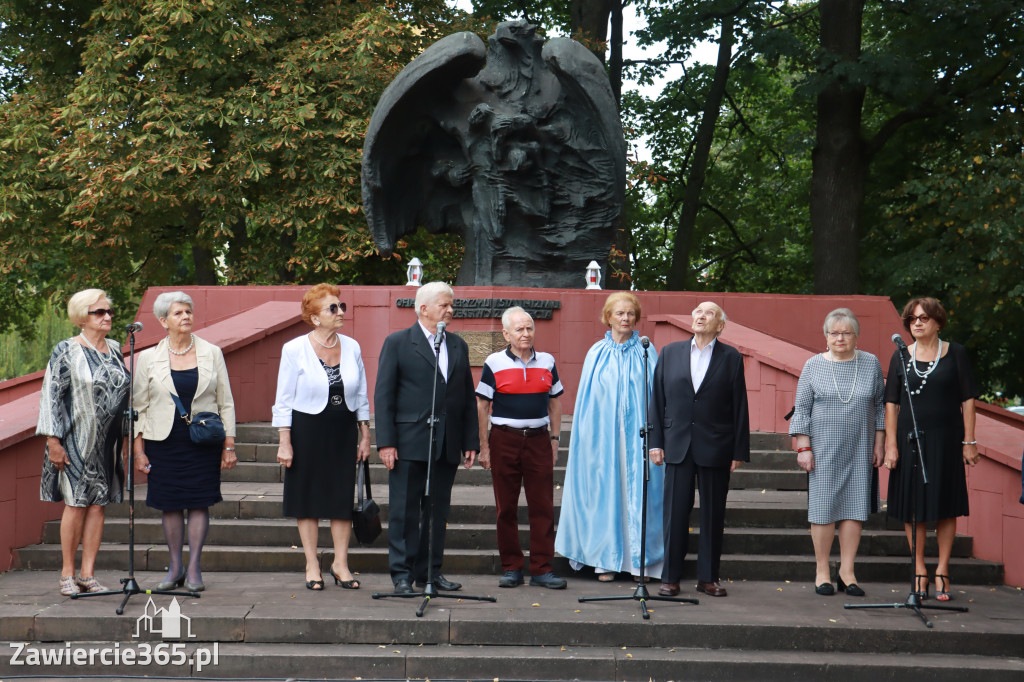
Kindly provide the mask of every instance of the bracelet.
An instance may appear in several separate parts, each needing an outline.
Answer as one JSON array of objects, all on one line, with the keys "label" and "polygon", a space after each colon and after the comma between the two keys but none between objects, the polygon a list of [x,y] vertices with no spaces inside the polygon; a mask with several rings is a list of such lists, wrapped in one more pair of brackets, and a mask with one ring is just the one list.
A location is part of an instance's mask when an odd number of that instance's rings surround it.
[{"label": "bracelet", "polygon": [[804,447],[800,448],[797,448],[796,451],[797,454],[804,452],[810,451],[813,449],[810,447]]},{"label": "bracelet", "polygon": [[229,452],[234,452],[236,448],[232,447],[224,447],[223,450]]},{"label": "bracelet", "polygon": [[973,440],[975,441],[962,441],[962,445],[977,445],[979,441]]},{"label": "bracelet", "polygon": [[365,425],[365,426],[369,427],[370,421],[368,420],[358,420],[357,424],[361,426]]}]

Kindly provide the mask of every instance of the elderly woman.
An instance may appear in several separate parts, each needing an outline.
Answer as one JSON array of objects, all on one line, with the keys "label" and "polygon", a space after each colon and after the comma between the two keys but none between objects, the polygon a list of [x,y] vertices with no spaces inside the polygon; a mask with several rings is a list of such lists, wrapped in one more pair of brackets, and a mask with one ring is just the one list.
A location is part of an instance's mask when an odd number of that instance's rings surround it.
[{"label": "elderly woman", "polygon": [[348,547],[350,538],[356,464],[368,459],[370,450],[369,409],[366,378],[359,343],[337,332],[343,327],[346,305],[339,301],[339,287],[320,283],[306,292],[301,305],[303,319],[313,330],[283,345],[272,424],[279,429],[278,461],[285,467],[283,516],[296,518],[306,562],[305,574],[307,590],[324,590],[324,584],[317,554],[318,519],[329,518],[335,557],[329,569],[336,584],[347,590],[361,587],[348,567]]},{"label": "elderly woman", "polygon": [[865,595],[855,579],[854,562],[865,521],[879,506],[876,468],[882,464],[884,440],[883,377],[878,357],[856,348],[861,327],[853,311],[840,307],[826,315],[823,328],[828,350],[812,357],[806,362],[798,382],[794,415],[790,425],[799,466],[808,472],[808,515],[816,562],[815,592],[820,595],[834,595],[829,565],[832,542],[838,525],[841,558],[838,574],[838,589],[852,596]]},{"label": "elderly woman", "polygon": [[[106,338],[112,327],[113,308],[105,292],[99,289],[87,289],[72,296],[67,307],[69,319],[82,330],[79,335],[59,342],[53,350],[44,375],[36,434],[46,436],[46,455],[43,463],[40,492],[40,500],[65,503],[60,526],[62,553],[62,570],[59,582],[60,594],[67,595],[105,590],[94,577],[95,562],[101,541],[106,504],[122,501],[123,473],[121,458],[124,437],[122,428],[129,384],[129,376],[117,343]],[[82,547],[81,573],[76,574],[74,563],[79,543]]]},{"label": "elderly woman", "polygon": [[[644,376],[643,349],[635,327],[641,317],[641,306],[636,296],[628,292],[615,292],[606,299],[600,320],[610,328],[603,339],[593,345],[586,356],[578,389],[555,550],[569,559],[574,569],[592,565],[600,581],[613,581],[619,571],[639,575],[643,476],[644,462],[640,432],[643,422],[644,391],[648,392],[658,353],[652,345],[649,349],[648,376]],[[664,556],[663,513],[664,469],[651,466],[648,487],[648,509],[646,531],[646,575],[660,575]]]},{"label": "elderly woman", "polygon": [[[914,298],[904,308],[902,316],[904,326],[914,338],[905,359],[897,349],[891,358],[885,394],[886,408],[885,466],[889,469],[888,515],[904,522],[908,540],[914,546],[911,521],[917,520],[915,591],[927,598],[929,583],[924,557],[926,523],[935,523],[938,543],[938,563],[935,574],[935,585],[938,601],[951,600],[949,565],[956,528],[956,517],[969,515],[969,509],[964,464],[974,466],[979,458],[975,430],[975,399],[979,393],[964,346],[941,340],[939,333],[948,321],[946,311],[935,298]],[[908,389],[912,396],[928,483],[923,485],[914,450],[909,440],[913,428],[910,411],[901,409],[907,405]],[[909,387],[904,387],[900,366],[905,361]]]},{"label": "elderly woman", "polygon": [[[186,293],[178,291],[161,293],[154,303],[153,313],[169,334],[156,345],[139,353],[134,380],[134,398],[139,417],[138,435],[134,444],[136,469],[148,474],[147,505],[162,512],[162,523],[169,554],[168,572],[164,580],[156,586],[156,590],[167,590],[183,585],[190,591],[204,591],[200,562],[209,524],[209,507],[222,500],[220,489],[220,470],[235,467],[235,412],[226,365],[221,349],[193,334],[193,301]],[[199,412],[219,412],[227,436],[223,444],[201,445],[192,442],[187,421],[179,412],[172,395],[176,395],[188,417]],[[189,556],[188,568],[183,567],[182,553],[184,541],[186,509]]]}]

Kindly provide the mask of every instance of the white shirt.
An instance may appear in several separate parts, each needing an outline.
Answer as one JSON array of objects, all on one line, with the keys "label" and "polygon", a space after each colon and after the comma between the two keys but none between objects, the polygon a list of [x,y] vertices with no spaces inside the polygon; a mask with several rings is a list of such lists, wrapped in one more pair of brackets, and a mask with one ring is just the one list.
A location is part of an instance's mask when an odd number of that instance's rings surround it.
[{"label": "white shirt", "polygon": [[[439,351],[438,362],[438,368],[447,383],[448,377],[448,356],[446,336],[442,331],[442,339]],[[435,338],[435,334],[432,334],[422,323],[418,321],[420,327],[427,339],[431,350],[433,353]]]},{"label": "white shirt", "polygon": [[718,339],[713,339],[705,348],[699,349],[695,337],[691,343],[690,362],[690,366],[692,382],[695,394],[699,390],[709,367],[714,346]]}]

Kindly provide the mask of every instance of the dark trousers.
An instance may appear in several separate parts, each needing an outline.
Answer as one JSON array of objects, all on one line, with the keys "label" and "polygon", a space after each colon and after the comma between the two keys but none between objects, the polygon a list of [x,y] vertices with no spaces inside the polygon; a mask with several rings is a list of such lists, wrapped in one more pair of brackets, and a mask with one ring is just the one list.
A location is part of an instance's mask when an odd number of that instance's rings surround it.
[{"label": "dark trousers", "polygon": [[694,505],[695,481],[700,494],[700,529],[697,568],[697,580],[703,582],[718,582],[724,530],[726,504],[730,475],[730,467],[702,467],[695,464],[692,453],[688,453],[681,464],[666,464],[664,516],[665,558],[662,581],[668,583],[678,583],[682,577],[684,560],[688,551],[689,521]]},{"label": "dark trousers", "polygon": [[554,554],[553,483],[553,463],[551,441],[548,432],[526,437],[498,429],[491,429],[489,440],[492,481],[497,511],[497,542],[503,570],[524,570],[524,555],[519,541],[518,522],[518,503],[521,489],[525,488],[530,528],[530,571],[532,575],[541,575],[552,570],[551,564]]},{"label": "dark trousers", "polygon": [[433,577],[441,572],[446,535],[446,528],[450,504],[451,492],[458,466],[442,461],[434,461],[432,469],[432,482],[429,499],[424,497],[427,477],[427,462],[398,459],[389,476],[389,506],[388,529],[390,572],[394,583],[404,578],[411,582],[417,580],[426,581],[427,572],[429,529],[426,521],[431,512],[428,503],[433,503],[432,525],[434,530],[431,562]]}]

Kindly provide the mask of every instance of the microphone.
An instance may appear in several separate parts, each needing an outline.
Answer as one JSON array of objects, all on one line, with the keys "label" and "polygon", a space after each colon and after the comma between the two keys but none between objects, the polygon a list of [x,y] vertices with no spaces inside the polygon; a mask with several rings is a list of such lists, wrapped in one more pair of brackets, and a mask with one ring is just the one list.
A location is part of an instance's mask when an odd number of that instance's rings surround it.
[{"label": "microphone", "polygon": [[126,333],[135,333],[139,332],[143,330],[143,324],[140,322],[135,322],[128,324],[125,328]]},{"label": "microphone", "polygon": [[443,321],[441,321],[437,324],[434,342],[434,346],[435,352],[439,350],[443,337],[443,333],[446,327],[446,323]]},{"label": "microphone", "polygon": [[650,347],[650,341],[649,337],[645,336],[640,337],[640,342],[645,349]]},{"label": "microphone", "polygon": [[903,340],[900,334],[896,333],[891,338],[892,342],[902,351],[907,351],[907,346]]}]

